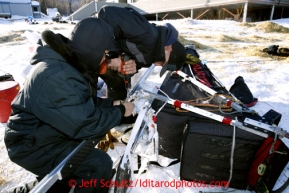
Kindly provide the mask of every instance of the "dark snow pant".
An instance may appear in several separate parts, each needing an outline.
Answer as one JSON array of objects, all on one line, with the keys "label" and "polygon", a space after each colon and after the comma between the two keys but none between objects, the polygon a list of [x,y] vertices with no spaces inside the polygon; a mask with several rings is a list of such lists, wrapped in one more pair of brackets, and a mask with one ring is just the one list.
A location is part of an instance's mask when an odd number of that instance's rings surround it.
[{"label": "dark snow pant", "polygon": [[126,99],[127,95],[127,91],[125,87],[124,80],[124,78],[120,76],[118,71],[114,71],[110,69],[107,69],[107,72],[104,74],[99,76],[103,79],[107,86],[107,97],[111,98],[115,100],[122,100]]},{"label": "dark snow pant", "polygon": [[109,155],[103,151],[98,149],[93,149],[92,151],[76,170],[73,173],[72,177],[67,179],[68,181],[68,185],[72,185],[70,184],[76,182],[76,187],[75,185],[74,193],[91,193],[95,192],[100,193],[104,193],[108,191],[109,187],[105,186],[110,179],[111,181],[112,173],[112,161]]},{"label": "dark snow pant", "polygon": [[[112,174],[112,161],[109,155],[103,151],[98,149],[93,149],[85,159],[76,169],[71,176],[57,182],[46,192],[51,193],[60,192],[67,193],[71,190],[71,186],[75,185],[74,193],[104,193],[108,191],[109,187],[109,180],[111,180]],[[18,187],[14,189],[9,191],[9,193],[27,193],[45,176],[39,176],[36,181],[26,184],[22,187]],[[45,165],[42,166],[45,167]]]}]

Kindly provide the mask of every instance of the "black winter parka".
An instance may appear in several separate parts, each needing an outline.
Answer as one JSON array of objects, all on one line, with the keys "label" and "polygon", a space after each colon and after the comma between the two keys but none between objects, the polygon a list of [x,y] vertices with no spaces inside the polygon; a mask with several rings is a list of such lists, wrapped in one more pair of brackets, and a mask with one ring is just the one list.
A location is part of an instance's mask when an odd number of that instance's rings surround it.
[{"label": "black winter parka", "polygon": [[124,8],[112,6],[105,6],[98,12],[98,17],[108,23],[113,29],[115,39],[118,49],[125,52],[130,55],[132,59],[135,59],[138,69],[145,67],[149,67],[153,62],[160,61],[165,61],[165,55],[164,48],[165,40],[167,29],[165,26],[158,26],[154,24],[149,23],[146,18],[139,13],[133,9],[129,8]]},{"label": "black winter parka", "polygon": [[48,46],[38,45],[35,55],[31,58],[31,64],[35,65],[26,80],[22,88],[12,103],[12,113],[8,121],[4,139],[10,159],[14,162],[28,170],[38,175],[44,175],[48,173],[59,163],[84,139],[104,136],[109,130],[120,123],[123,113],[121,109],[117,106],[112,106],[113,101],[110,99],[102,99],[98,98],[95,105],[89,91],[90,88],[88,83],[81,73],[66,62],[64,58]]}]

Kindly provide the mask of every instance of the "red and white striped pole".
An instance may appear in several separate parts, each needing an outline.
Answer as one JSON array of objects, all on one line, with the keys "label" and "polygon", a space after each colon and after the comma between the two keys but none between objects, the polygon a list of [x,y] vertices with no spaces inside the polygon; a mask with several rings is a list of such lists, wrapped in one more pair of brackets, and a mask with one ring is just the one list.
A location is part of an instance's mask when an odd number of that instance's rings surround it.
[{"label": "red and white striped pole", "polygon": [[159,90],[167,96],[164,96],[150,92],[151,91],[141,90],[151,95],[155,98],[168,103],[175,106],[203,116],[217,121],[228,125],[235,126],[239,128],[255,134],[263,137],[266,138],[268,137],[268,134],[249,128],[244,126],[243,123],[224,116],[213,113],[185,103],[181,101],[172,99],[157,87],[158,91]]}]

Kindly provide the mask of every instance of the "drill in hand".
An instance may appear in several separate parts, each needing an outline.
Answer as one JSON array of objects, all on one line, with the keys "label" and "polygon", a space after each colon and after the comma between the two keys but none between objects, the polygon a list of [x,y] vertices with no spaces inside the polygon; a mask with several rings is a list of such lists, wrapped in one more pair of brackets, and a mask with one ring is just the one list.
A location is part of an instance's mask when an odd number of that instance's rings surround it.
[{"label": "drill in hand", "polygon": [[121,59],[122,60],[121,67],[121,74],[122,74],[124,78],[125,86],[126,89],[130,89],[131,87],[131,76],[133,75],[127,74],[126,73],[123,68],[126,62],[130,60],[130,56],[126,54],[122,54]]}]

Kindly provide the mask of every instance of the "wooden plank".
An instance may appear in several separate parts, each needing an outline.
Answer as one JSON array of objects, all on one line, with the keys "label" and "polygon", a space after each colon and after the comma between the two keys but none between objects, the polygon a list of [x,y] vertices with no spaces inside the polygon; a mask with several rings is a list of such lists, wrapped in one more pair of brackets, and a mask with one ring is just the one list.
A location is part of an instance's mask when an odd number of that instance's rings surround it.
[{"label": "wooden plank", "polygon": [[203,16],[204,14],[208,12],[211,8],[208,9],[198,16],[197,17],[196,19],[195,17],[196,20]]},{"label": "wooden plank", "polygon": [[169,13],[168,13],[161,19],[163,20]]},{"label": "wooden plank", "polygon": [[177,14],[184,18],[187,18],[185,16],[178,12],[176,12]]}]

